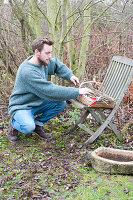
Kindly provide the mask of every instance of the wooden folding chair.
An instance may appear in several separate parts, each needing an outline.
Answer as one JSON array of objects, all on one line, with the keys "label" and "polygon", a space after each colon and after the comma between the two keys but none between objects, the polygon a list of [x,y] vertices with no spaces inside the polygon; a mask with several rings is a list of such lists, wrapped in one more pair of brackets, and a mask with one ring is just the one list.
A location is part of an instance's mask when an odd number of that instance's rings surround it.
[{"label": "wooden folding chair", "polygon": [[[112,119],[121,102],[128,87],[133,76],[133,60],[125,57],[118,56],[114,56],[110,64],[104,79],[99,89],[99,91],[103,92],[111,97],[111,98],[116,99],[116,103],[112,109],[107,107],[105,108],[91,108],[76,100],[71,100],[71,102],[77,105],[81,108],[85,109],[84,113],[78,121],[76,121],[74,125],[68,133],[70,133],[77,129],[79,127],[84,130],[88,132],[90,136],[88,140],[83,144],[85,145],[91,143],[100,135],[107,126],[112,129],[115,134],[119,139],[120,141],[124,140],[120,133],[117,129],[115,124],[112,121]],[[91,114],[95,120],[99,123],[99,127],[98,128],[95,132],[86,127],[83,123],[89,114]],[[103,113],[106,109],[110,109],[111,111],[109,115],[107,116]]]}]

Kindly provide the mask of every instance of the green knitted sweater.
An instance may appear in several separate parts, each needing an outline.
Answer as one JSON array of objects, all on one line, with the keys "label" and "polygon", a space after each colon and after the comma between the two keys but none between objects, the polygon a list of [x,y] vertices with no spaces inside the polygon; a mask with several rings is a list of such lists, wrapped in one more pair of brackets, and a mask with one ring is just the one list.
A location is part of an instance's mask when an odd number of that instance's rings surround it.
[{"label": "green knitted sweater", "polygon": [[32,64],[27,61],[33,56],[30,56],[21,64],[18,70],[15,83],[12,94],[11,95],[9,101],[8,113],[12,116],[14,115],[15,111],[25,109],[29,109],[33,107],[38,106],[42,104],[44,100],[55,101],[62,101],[72,99],[76,99],[79,94],[79,90],[78,88],[70,87],[59,86],[54,84],[50,81],[47,81],[47,76],[56,74],[60,77],[64,78],[69,79],[73,76],[72,71],[56,58],[51,58],[48,66],[44,66]]}]

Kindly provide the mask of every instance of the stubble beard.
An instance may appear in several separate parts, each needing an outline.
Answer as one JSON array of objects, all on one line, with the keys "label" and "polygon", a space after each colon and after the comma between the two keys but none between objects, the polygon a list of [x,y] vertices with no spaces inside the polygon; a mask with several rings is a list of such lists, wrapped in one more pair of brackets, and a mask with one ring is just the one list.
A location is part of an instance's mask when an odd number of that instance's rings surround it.
[{"label": "stubble beard", "polygon": [[47,66],[49,63],[49,61],[47,62],[44,61],[39,58],[38,57],[38,61],[40,65],[42,65]]}]

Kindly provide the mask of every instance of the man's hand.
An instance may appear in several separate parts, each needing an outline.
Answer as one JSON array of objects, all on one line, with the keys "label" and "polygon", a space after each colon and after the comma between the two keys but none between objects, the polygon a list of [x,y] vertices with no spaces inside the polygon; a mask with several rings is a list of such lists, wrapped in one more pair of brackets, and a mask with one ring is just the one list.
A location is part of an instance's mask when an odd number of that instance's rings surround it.
[{"label": "man's hand", "polygon": [[75,86],[79,86],[79,80],[76,76],[72,76],[70,79],[72,83],[73,81],[73,83]]},{"label": "man's hand", "polygon": [[79,95],[89,94],[93,94],[94,93],[91,89],[87,88],[79,88]]}]

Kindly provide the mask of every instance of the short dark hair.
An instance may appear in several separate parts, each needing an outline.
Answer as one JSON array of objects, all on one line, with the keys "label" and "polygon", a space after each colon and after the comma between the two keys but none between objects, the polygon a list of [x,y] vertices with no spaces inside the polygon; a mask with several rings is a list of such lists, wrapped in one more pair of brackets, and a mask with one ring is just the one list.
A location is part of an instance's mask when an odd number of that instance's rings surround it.
[{"label": "short dark hair", "polygon": [[47,37],[39,37],[35,39],[32,43],[32,49],[34,53],[36,49],[39,51],[41,51],[43,48],[44,44],[46,44],[50,45],[50,46],[54,44],[54,41],[51,39]]}]

